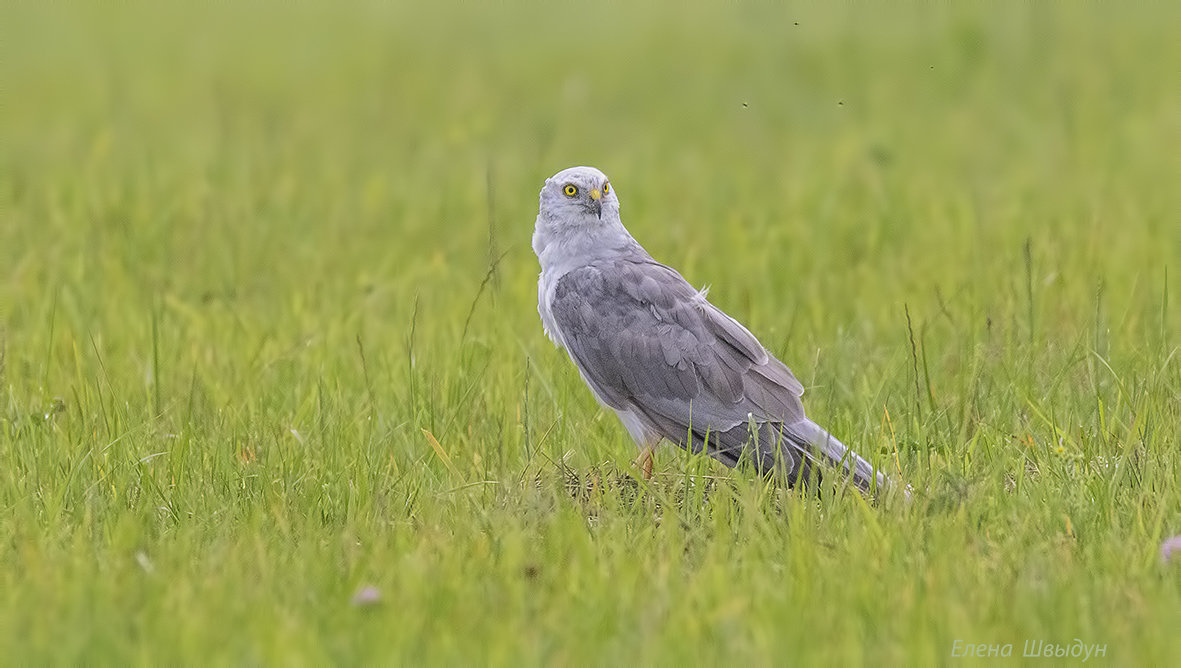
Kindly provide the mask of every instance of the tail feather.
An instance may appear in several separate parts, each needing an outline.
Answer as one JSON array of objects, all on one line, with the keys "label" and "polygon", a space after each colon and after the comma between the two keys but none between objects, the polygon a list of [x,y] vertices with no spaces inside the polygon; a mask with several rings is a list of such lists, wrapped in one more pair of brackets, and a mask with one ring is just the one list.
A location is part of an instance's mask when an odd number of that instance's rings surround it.
[{"label": "tail feather", "polygon": [[811,462],[823,461],[828,464],[836,466],[846,474],[852,484],[865,492],[880,491],[890,487],[890,481],[884,474],[878,471],[866,460],[851,450],[821,427],[807,418],[785,427],[784,434],[789,445],[801,453]]},{"label": "tail feather", "polygon": [[[735,426],[727,430],[692,429],[679,433],[674,425],[665,423],[659,414],[649,415],[664,434],[679,435],[669,439],[692,452],[705,452],[729,467],[734,467],[748,457],[757,470],[768,473],[779,469],[791,484],[823,477],[825,469],[835,468],[844,473],[849,482],[863,492],[871,494],[891,487],[890,479],[818,425],[806,418],[788,425],[776,421],[756,422]],[[909,498],[910,491],[908,487],[905,492]]]}]

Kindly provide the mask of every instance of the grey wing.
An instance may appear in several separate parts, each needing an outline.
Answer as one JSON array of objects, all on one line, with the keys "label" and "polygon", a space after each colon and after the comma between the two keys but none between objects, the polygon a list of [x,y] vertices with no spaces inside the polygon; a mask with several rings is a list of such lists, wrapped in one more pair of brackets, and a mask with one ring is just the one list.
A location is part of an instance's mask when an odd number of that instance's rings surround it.
[{"label": "grey wing", "polygon": [[550,309],[564,346],[599,399],[616,410],[633,412],[643,417],[653,431],[683,447],[706,452],[732,466],[747,451],[761,468],[772,466],[777,456],[786,455],[788,471],[799,474],[808,455],[797,447],[784,448],[785,429],[806,419],[799,399],[803,388],[785,365],[770,354],[746,328],[712,305],[675,271],[648,259],[600,261],[565,274],[556,285]]}]

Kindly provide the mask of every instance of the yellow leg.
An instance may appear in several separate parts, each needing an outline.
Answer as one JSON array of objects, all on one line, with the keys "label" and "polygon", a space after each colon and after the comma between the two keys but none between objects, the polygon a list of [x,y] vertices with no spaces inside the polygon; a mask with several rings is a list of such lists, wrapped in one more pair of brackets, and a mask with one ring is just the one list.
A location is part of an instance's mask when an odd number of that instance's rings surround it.
[{"label": "yellow leg", "polygon": [[645,480],[649,480],[652,478],[654,463],[654,447],[644,446],[641,451],[634,464],[640,468],[642,475]]}]

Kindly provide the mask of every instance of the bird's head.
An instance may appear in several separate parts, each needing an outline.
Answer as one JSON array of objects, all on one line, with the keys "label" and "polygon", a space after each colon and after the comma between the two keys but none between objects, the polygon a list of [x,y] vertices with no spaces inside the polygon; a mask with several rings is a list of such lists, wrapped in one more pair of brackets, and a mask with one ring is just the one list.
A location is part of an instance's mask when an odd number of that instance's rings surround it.
[{"label": "bird's head", "polygon": [[563,225],[592,226],[618,221],[619,207],[618,199],[605,174],[593,167],[579,166],[563,170],[546,180],[540,194],[539,216],[556,221],[562,221]]}]

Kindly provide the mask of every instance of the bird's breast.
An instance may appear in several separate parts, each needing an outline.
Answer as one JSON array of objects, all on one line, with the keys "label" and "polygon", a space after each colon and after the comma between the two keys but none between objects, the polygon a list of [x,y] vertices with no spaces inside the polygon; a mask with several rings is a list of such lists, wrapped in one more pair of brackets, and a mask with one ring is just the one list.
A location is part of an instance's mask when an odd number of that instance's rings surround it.
[{"label": "bird's breast", "polygon": [[561,338],[552,314],[552,306],[555,289],[558,279],[552,276],[551,272],[544,270],[539,274],[538,289],[538,310],[545,333],[555,344],[564,348]]}]

